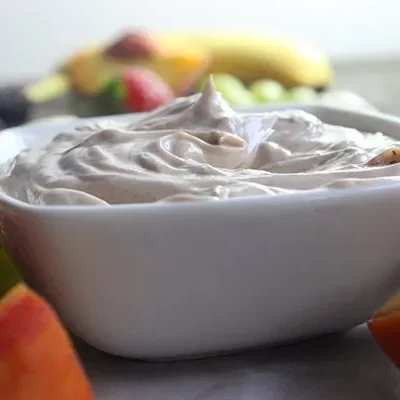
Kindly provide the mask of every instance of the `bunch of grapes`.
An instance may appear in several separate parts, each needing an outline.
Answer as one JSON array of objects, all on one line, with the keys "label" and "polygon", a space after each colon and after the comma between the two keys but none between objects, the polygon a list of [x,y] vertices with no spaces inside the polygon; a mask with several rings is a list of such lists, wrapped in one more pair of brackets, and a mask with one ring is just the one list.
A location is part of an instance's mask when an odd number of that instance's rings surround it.
[{"label": "bunch of grapes", "polygon": [[318,93],[314,89],[307,87],[298,87],[290,89],[285,89],[279,82],[272,80],[260,80],[255,82],[247,88],[240,80],[233,76],[228,74],[217,74],[213,76],[214,83],[217,91],[220,92],[224,99],[233,106],[250,106],[259,104],[300,103],[312,103],[318,101],[319,97]]}]

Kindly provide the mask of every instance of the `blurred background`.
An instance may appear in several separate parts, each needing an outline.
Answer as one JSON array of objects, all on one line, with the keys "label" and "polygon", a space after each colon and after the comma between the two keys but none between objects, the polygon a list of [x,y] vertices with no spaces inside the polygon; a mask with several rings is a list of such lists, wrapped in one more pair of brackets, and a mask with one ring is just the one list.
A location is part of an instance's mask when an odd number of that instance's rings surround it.
[{"label": "blurred background", "polygon": [[[99,95],[112,80],[118,80],[115,65],[107,66],[108,82],[101,89],[96,85],[97,93],[81,91],[68,70],[68,82],[60,78],[65,78],[65,65],[74,55],[93,44],[105,45],[118,44],[118,39],[129,33],[150,33],[155,36],[179,30],[183,38],[189,32],[201,32],[219,39],[228,33],[240,36],[242,45],[229,60],[226,53],[232,52],[232,44],[220,43],[217,56],[214,49],[204,48],[204,43],[186,41],[184,45],[178,40],[160,43],[170,53],[161,61],[144,62],[145,67],[155,71],[172,88],[175,96],[188,94],[180,87],[178,92],[174,84],[176,79],[187,80],[186,91],[196,91],[201,80],[209,73],[227,74],[239,79],[249,89],[254,82],[265,81],[253,90],[258,90],[266,102],[274,102],[275,81],[285,88],[285,101],[317,101],[302,89],[307,88],[320,91],[340,90],[350,97],[337,100],[341,93],[335,92],[335,102],[360,104],[394,114],[400,113],[400,33],[400,3],[395,0],[340,0],[324,2],[316,0],[281,0],[277,2],[250,0],[235,2],[224,0],[185,1],[181,0],[147,0],[142,2],[125,0],[69,0],[64,2],[47,0],[7,0],[0,3],[0,45],[2,49],[0,75],[0,109],[5,109],[0,118],[13,125],[27,118],[64,113],[99,115],[99,114],[130,111],[143,111],[140,107],[136,110],[123,99],[118,99],[124,107],[99,106]],[[148,55],[138,54],[123,55],[113,54],[112,64],[121,63],[125,75],[128,67],[142,66],[142,62]],[[208,67],[200,71],[198,66],[182,68],[177,60],[179,49],[189,62],[202,51],[208,52]],[[264,58],[263,71],[249,79],[249,72],[244,70],[259,61],[261,53]],[[303,69],[320,78],[287,78],[297,74],[292,65],[298,65],[298,71]],[[215,66],[216,60],[223,52],[227,71]],[[331,77],[321,66],[320,57],[325,57],[332,71]],[[243,65],[233,70],[228,66],[241,56]],[[318,50],[315,54],[305,46],[299,50],[298,39]],[[91,60],[94,75],[103,73],[95,70],[102,61]],[[242,49],[246,46],[257,55],[245,56]],[[75,69],[77,75],[89,66],[85,63]],[[288,39],[284,44],[272,41],[275,37]],[[291,98],[286,91],[300,88]],[[33,88],[27,86],[40,81],[44,84]],[[292,72],[285,71],[285,63],[291,64]],[[63,68],[64,76],[53,76]],[[262,36],[266,41],[253,45]],[[180,65],[174,70],[171,66],[174,62]],[[116,98],[116,90],[107,96]],[[272,101],[263,91],[272,93]],[[222,76],[221,88],[227,83]],[[16,109],[20,114],[9,117]],[[93,111],[93,103],[95,99],[97,110]]]}]

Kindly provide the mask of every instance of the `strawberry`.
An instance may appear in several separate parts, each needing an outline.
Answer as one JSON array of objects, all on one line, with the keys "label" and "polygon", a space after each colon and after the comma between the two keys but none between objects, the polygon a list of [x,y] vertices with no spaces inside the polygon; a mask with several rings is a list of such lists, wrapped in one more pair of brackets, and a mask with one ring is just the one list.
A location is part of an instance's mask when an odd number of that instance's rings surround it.
[{"label": "strawberry", "polygon": [[158,107],[171,100],[175,97],[173,92],[166,82],[155,72],[149,69],[141,67],[136,67],[129,69],[123,76],[123,81],[125,85],[126,93],[125,103],[129,110],[133,112],[145,112],[150,111]]}]

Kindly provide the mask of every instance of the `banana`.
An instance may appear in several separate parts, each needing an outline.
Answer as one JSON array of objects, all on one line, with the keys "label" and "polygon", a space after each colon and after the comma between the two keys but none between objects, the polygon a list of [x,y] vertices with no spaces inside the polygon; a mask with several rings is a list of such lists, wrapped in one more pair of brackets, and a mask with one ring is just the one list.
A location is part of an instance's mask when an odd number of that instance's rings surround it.
[{"label": "banana", "polygon": [[259,35],[223,34],[219,33],[209,34],[167,33],[156,36],[163,48],[183,48],[187,45],[195,45],[210,53],[212,61],[208,73],[227,73],[235,76],[247,84],[260,79],[275,79],[287,87],[302,86],[309,86],[317,88],[329,86],[333,79],[333,71],[330,63],[326,56],[309,44],[278,37],[264,37]]}]

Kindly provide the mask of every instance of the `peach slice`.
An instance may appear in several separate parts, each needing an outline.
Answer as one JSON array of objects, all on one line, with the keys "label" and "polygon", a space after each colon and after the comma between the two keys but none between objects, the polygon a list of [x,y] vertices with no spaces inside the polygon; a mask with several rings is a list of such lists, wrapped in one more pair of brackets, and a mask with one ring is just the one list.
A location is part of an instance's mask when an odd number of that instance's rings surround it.
[{"label": "peach slice", "polygon": [[383,307],[376,311],[368,322],[368,327],[372,335],[383,351],[392,361],[400,369],[400,292],[386,303]]},{"label": "peach slice", "polygon": [[4,295],[6,296],[0,302],[0,399],[5,400],[90,400],[95,398],[87,377],[79,361],[66,331],[62,326],[52,308],[40,297],[23,283],[19,283]]}]

